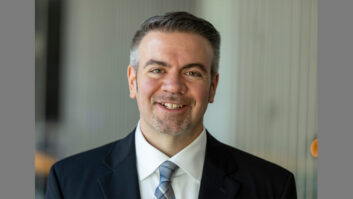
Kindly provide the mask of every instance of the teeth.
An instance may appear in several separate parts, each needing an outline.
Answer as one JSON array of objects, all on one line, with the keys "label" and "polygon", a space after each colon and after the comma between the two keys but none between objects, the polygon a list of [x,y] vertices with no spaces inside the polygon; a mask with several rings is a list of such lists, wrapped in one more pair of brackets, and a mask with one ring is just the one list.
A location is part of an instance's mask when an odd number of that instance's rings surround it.
[{"label": "teeth", "polygon": [[169,109],[178,109],[184,106],[182,105],[167,103],[163,103],[164,106]]}]

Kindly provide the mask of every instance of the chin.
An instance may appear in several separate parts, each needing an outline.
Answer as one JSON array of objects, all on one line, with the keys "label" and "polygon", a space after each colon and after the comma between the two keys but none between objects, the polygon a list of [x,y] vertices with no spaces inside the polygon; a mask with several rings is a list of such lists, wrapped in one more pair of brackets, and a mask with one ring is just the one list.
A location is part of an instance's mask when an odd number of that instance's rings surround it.
[{"label": "chin", "polygon": [[171,118],[159,119],[155,117],[152,117],[152,125],[156,130],[157,131],[163,134],[166,134],[172,136],[178,136],[190,131],[191,124],[189,120],[186,118],[183,120],[172,120]]}]

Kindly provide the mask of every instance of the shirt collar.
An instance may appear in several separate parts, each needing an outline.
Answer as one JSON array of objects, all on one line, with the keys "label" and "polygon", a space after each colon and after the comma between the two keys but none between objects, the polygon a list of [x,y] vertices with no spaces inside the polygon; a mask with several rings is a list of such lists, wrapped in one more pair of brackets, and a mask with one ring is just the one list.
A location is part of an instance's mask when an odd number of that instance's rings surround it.
[{"label": "shirt collar", "polygon": [[138,122],[137,127],[135,133],[135,140],[137,163],[137,167],[139,179],[141,181],[143,180],[153,173],[164,161],[169,160],[173,162],[194,179],[199,182],[201,181],[203,166],[205,157],[206,143],[207,138],[205,129],[203,129],[201,133],[195,140],[182,150],[170,158],[166,155],[147,142],[141,131],[140,126],[140,122]]}]

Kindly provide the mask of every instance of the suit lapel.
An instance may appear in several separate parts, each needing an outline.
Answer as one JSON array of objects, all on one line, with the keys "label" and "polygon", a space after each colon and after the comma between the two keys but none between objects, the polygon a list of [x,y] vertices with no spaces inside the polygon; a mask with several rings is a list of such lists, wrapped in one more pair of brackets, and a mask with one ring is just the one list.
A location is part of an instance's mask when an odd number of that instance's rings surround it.
[{"label": "suit lapel", "polygon": [[105,160],[105,164],[110,168],[109,172],[98,179],[98,183],[99,183],[103,192],[105,198],[140,198],[138,179],[136,165],[135,140],[135,130],[133,130],[127,137],[117,142],[108,155]]},{"label": "suit lapel", "polygon": [[[109,172],[99,178],[98,182],[103,192],[104,198],[140,198],[138,179],[136,165],[135,138],[135,130],[133,130],[127,137],[117,142],[105,159],[105,165],[109,167]],[[228,157],[224,156],[226,150],[223,144],[219,142],[207,132],[207,139],[205,159],[199,194],[199,198],[235,198],[240,186],[240,184],[234,180],[231,176],[236,172],[237,168],[236,164]]]},{"label": "suit lapel", "polygon": [[199,194],[199,198],[235,198],[236,195],[241,185],[230,176],[236,172],[237,168],[236,164],[234,164],[234,161],[230,161],[231,159],[225,156],[225,149],[224,145],[219,142],[214,138],[207,132],[207,139],[205,159],[200,189]]}]

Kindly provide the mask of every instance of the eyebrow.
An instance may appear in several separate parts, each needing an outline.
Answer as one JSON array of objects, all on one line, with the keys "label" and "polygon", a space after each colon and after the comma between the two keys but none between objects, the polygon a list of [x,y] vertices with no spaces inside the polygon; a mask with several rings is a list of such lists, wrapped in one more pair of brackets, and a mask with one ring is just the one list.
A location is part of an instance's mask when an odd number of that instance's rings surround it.
[{"label": "eyebrow", "polygon": [[150,65],[158,65],[167,67],[168,66],[169,68],[170,65],[165,62],[152,59],[150,59],[150,60],[146,62],[143,68],[144,68]]},{"label": "eyebrow", "polygon": [[183,69],[193,68],[194,67],[198,68],[204,72],[207,73],[207,71],[204,65],[199,63],[190,63],[192,64],[188,64],[183,67]]},{"label": "eyebrow", "polygon": [[[158,65],[166,67],[170,67],[170,64],[168,64],[165,62],[152,59],[148,60],[144,66],[144,68],[150,65]],[[206,67],[203,64],[199,63],[192,63],[188,64],[182,67],[182,69],[186,69],[194,67],[198,68],[204,72],[207,73]]]}]

